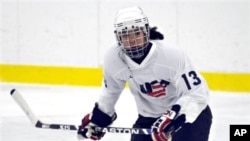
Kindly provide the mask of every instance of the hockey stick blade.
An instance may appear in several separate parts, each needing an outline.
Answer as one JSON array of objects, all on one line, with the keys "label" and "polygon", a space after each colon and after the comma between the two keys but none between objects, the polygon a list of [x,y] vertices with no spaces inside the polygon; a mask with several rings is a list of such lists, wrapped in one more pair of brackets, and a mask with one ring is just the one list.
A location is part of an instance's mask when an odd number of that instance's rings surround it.
[{"label": "hockey stick blade", "polygon": [[[25,100],[22,96],[20,92],[15,89],[11,89],[10,93],[12,97],[21,108],[28,117],[35,127],[44,129],[48,129],[65,130],[71,130],[73,131],[78,130],[78,126],[70,124],[58,124],[50,123],[52,124],[45,123],[38,119],[33,112]],[[151,133],[151,129],[147,128],[133,128],[115,127],[94,127],[94,130],[109,133],[114,133],[133,134],[141,134],[150,135]]]},{"label": "hockey stick blade", "polygon": [[53,129],[70,130],[76,130],[78,129],[77,126],[73,125],[61,124],[48,124],[41,121],[37,118],[29,106],[20,93],[16,89],[12,89],[10,92],[10,93],[12,97],[15,101],[21,108],[28,117],[35,127],[40,128],[49,129]]},{"label": "hockey stick blade", "polygon": [[38,120],[32,111],[27,103],[18,91],[15,90],[17,89],[12,89],[10,92],[10,93],[12,97],[15,101],[21,108],[28,117],[33,124],[35,125],[38,121]]}]

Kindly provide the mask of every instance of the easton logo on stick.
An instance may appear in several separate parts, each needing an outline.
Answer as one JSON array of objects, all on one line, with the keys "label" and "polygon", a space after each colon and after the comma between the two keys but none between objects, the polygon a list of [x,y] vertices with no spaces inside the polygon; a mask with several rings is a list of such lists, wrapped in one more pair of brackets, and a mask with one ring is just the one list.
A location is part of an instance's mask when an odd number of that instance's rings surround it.
[{"label": "easton logo on stick", "polygon": [[103,132],[118,133],[122,133],[135,134],[139,134],[139,130],[131,128],[132,129],[126,128],[116,128],[118,127],[114,128],[110,127],[112,128],[98,128],[98,127],[95,129]]}]

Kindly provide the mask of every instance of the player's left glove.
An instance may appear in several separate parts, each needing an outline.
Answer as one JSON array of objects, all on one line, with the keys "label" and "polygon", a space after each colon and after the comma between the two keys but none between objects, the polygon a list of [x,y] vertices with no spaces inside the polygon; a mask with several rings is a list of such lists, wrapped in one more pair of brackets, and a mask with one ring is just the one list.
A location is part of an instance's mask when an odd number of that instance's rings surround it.
[{"label": "player's left glove", "polygon": [[152,131],[151,136],[153,140],[154,141],[171,141],[172,139],[173,134],[179,129],[181,128],[181,127],[185,122],[185,115],[183,115],[177,116],[180,110],[180,105],[173,105],[171,109],[172,110],[167,110],[162,116],[155,121],[151,128]]}]

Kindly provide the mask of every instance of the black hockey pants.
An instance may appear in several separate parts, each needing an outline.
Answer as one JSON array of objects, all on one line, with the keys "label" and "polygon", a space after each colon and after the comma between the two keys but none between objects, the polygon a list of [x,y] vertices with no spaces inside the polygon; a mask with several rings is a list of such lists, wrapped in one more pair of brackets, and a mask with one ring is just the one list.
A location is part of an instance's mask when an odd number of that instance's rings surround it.
[{"label": "black hockey pants", "polygon": [[[212,122],[212,114],[210,109],[208,105],[201,113],[195,121],[191,124],[188,123],[183,126],[179,131],[174,134],[172,141],[208,141],[210,129]],[[139,116],[134,125],[133,124],[133,128],[151,128],[151,126],[156,120],[156,118],[150,118],[139,115]],[[149,135],[139,135],[133,134],[131,137],[131,141],[152,141],[151,136]]]}]

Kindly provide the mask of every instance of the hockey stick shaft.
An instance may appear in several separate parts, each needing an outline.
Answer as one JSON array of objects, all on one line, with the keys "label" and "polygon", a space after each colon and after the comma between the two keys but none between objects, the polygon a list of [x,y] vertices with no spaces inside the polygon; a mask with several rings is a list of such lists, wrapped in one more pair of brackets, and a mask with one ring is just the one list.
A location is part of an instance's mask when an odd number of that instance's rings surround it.
[{"label": "hockey stick shaft", "polygon": [[[95,127],[94,130],[109,133],[117,133],[134,134],[144,134],[149,135],[151,133],[151,129],[136,128],[132,128],[116,127]],[[49,124],[43,123],[40,121],[39,120],[35,126],[38,128],[50,129],[67,130],[78,130],[78,127],[76,125],[64,124]]]},{"label": "hockey stick shaft", "polygon": [[[15,89],[11,89],[10,93],[12,97],[21,108],[28,117],[35,127],[39,128],[48,129],[67,130],[78,130],[78,126],[70,124],[58,124],[50,123],[52,124],[44,123],[37,118],[31,109],[28,104],[22,96],[20,92]],[[95,127],[95,129],[93,130],[99,131],[111,133],[117,133],[136,134],[144,134],[148,135],[151,134],[151,129],[143,128],[132,128],[114,127]]]}]

